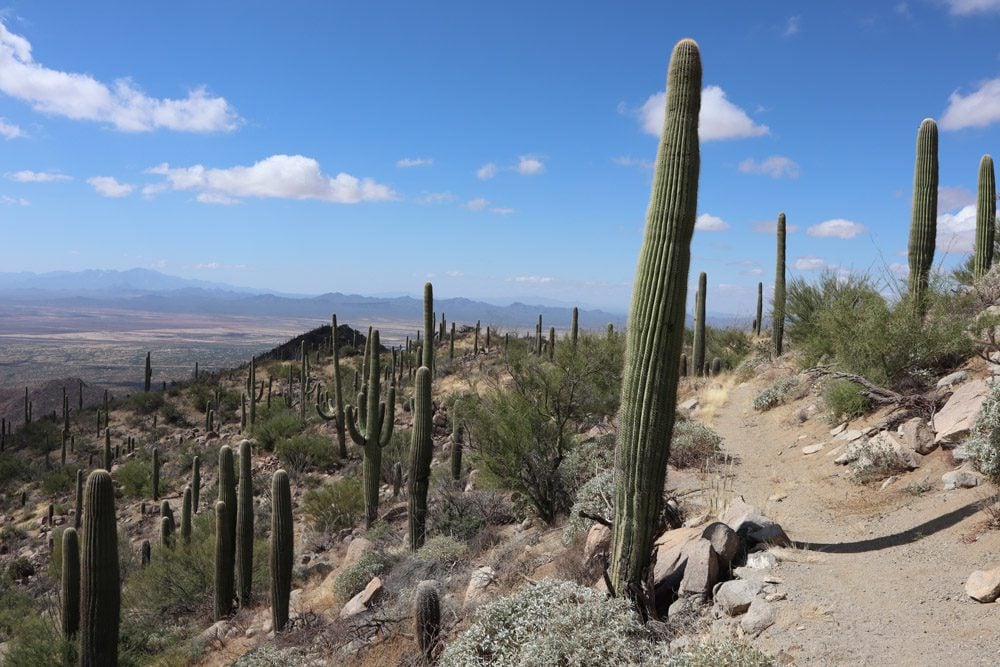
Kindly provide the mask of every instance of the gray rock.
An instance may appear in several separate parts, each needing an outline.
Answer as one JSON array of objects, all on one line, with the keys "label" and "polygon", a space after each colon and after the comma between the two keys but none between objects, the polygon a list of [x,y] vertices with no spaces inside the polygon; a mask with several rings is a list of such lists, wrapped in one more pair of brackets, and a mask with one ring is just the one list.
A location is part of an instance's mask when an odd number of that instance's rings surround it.
[{"label": "gray rock", "polygon": [[697,595],[708,596],[718,579],[719,565],[719,559],[710,542],[703,538],[687,544],[684,549],[687,561],[678,591],[679,595]]},{"label": "gray rock", "polygon": [[936,384],[937,388],[942,388],[961,383],[968,379],[968,372],[964,370],[959,370],[948,375],[940,379]]},{"label": "gray rock", "polygon": [[683,402],[678,405],[678,409],[688,411],[693,411],[699,406],[699,402],[697,398],[691,398]]},{"label": "gray rock", "polygon": [[341,564],[344,567],[356,564],[363,554],[374,549],[374,543],[363,537],[352,538],[349,544],[344,558]]},{"label": "gray rock", "polygon": [[720,520],[728,525],[751,546],[764,542],[775,544],[788,544],[790,541],[781,526],[765,516],[755,507],[745,502],[742,496],[734,496]]},{"label": "gray rock", "polygon": [[776,612],[773,605],[762,599],[757,598],[753,600],[746,613],[742,618],[740,622],[741,629],[751,638],[756,637],[776,621]]},{"label": "gray rock", "polygon": [[367,610],[369,606],[374,600],[383,590],[383,585],[380,577],[374,577],[361,592],[356,595],[342,607],[339,615],[341,619],[349,618]]},{"label": "gray rock", "polygon": [[969,454],[966,445],[961,445],[951,450],[952,459],[955,464],[962,464],[969,460]]},{"label": "gray rock", "polygon": [[987,603],[995,601],[1000,595],[1000,567],[989,570],[978,570],[973,572],[969,577],[965,584],[965,590],[968,595],[979,602]]},{"label": "gray rock", "polygon": [[936,432],[935,442],[945,447],[952,447],[961,443],[966,437],[979,414],[981,406],[990,389],[984,380],[976,379],[959,386],[941,410],[935,414],[933,422]]},{"label": "gray rock", "polygon": [[842,440],[850,442],[857,440],[863,437],[864,433],[860,430],[856,430],[852,429],[843,431],[834,437],[835,440]]},{"label": "gray rock", "polygon": [[830,436],[836,436],[845,430],[847,426],[847,422],[844,422],[829,431]]},{"label": "gray rock", "polygon": [[903,442],[906,446],[920,454],[925,455],[933,451],[937,446],[935,439],[934,433],[923,419],[917,417],[909,420],[901,425],[901,430]]},{"label": "gray rock", "polygon": [[983,483],[984,479],[982,476],[970,471],[964,470],[953,470],[942,475],[942,481],[944,485],[944,490],[952,490],[960,488],[973,488]]},{"label": "gray rock", "polygon": [[496,573],[494,569],[488,566],[483,566],[473,571],[470,578],[466,591],[464,599],[463,608],[469,609],[480,603],[484,598],[486,594],[486,589],[492,584],[496,577]]},{"label": "gray rock", "polygon": [[705,528],[701,536],[710,542],[719,559],[719,564],[722,569],[727,570],[735,557],[739,549],[739,539],[734,530],[724,523],[720,522],[714,522]]},{"label": "gray rock", "polygon": [[765,551],[759,551],[748,554],[747,558],[746,567],[758,570],[768,570],[777,565],[777,557],[772,553]]},{"label": "gray rock", "polygon": [[821,451],[824,447],[824,443],[816,443],[818,444],[809,445],[802,448],[802,453],[805,455],[810,455]]},{"label": "gray rock", "polygon": [[742,580],[732,580],[723,583],[716,588],[715,595],[715,603],[723,611],[730,616],[736,616],[746,612],[760,590],[760,586],[754,582]]}]

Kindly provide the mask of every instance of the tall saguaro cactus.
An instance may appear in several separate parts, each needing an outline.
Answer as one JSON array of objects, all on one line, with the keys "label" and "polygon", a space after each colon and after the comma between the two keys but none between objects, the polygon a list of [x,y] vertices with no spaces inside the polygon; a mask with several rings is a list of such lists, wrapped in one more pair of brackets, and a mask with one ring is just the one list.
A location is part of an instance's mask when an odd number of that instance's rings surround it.
[{"label": "tall saguaro cactus", "polygon": [[144,391],[149,392],[151,388],[151,376],[152,378],[151,361],[150,352],[147,352],[145,359],[144,382]]},{"label": "tall saguaro cactus", "polygon": [[705,272],[700,272],[695,302],[695,315],[693,345],[692,353],[693,365],[696,375],[700,374],[705,363],[706,349],[706,330],[705,325],[706,305],[707,277]]},{"label": "tall saguaro cactus", "polygon": [[106,470],[95,470],[89,475],[86,485],[81,557],[80,613],[80,667],[92,667],[117,665],[120,615],[120,578],[118,554],[118,540],[114,498],[115,489],[111,476]]},{"label": "tall saguaro cactus", "polygon": [[758,281],[757,292],[756,316],[754,328],[754,335],[759,337],[761,333],[761,326],[763,310],[763,283]]},{"label": "tall saguaro cactus", "polygon": [[191,480],[192,500],[192,513],[197,514],[199,510],[201,480],[200,479],[200,456],[194,456],[192,464],[192,476]]},{"label": "tall saguaro cactus", "polygon": [[411,433],[410,464],[408,483],[408,512],[410,549],[415,552],[423,545],[425,537],[425,527],[427,511],[427,499],[433,443],[431,434],[432,428],[431,383],[430,371],[425,365],[417,369],[414,393],[413,426]]},{"label": "tall saguaro cactus", "polygon": [[[234,464],[234,458],[232,450],[228,445],[222,445],[219,452],[218,477],[218,500],[225,503],[224,517],[225,521],[223,527],[226,533],[228,548],[226,552],[228,559],[229,579],[232,581],[235,562],[235,549],[237,493],[236,486]],[[232,584],[231,582],[229,588],[232,594]]]},{"label": "tall saguaro cactus", "polygon": [[684,340],[684,321],[691,241],[695,222],[700,161],[698,135],[702,71],[698,45],[687,38],[675,46],[669,66],[665,121],[659,146],[643,244],[640,253],[627,330],[627,352],[623,376],[615,470],[614,515],[610,579],[616,592],[639,602],[650,598],[653,591],[644,591],[653,540],[662,501],[662,492],[675,413],[679,359]]},{"label": "tall saguaro cactus", "polygon": [[579,311],[577,306],[572,309],[571,330],[571,344],[574,349],[576,348],[578,340],[579,328]]},{"label": "tall saguaro cactus", "polygon": [[228,515],[229,511],[225,502],[218,499],[215,504],[216,534],[214,558],[215,571],[214,588],[214,619],[217,621],[229,615],[232,610],[233,592],[233,571],[232,564],[234,549],[233,541],[228,529],[229,521]]},{"label": "tall saguaro cactus", "polygon": [[935,248],[938,190],[938,130],[935,121],[931,119],[923,119],[918,131],[914,177],[913,204],[908,249],[909,271],[909,293],[920,313],[924,311],[924,299],[928,285],[930,270],[932,266]]},{"label": "tall saguaro cactus", "polygon": [[186,545],[190,543],[192,531],[192,506],[193,494],[191,486],[187,485],[184,489],[182,502],[181,527],[181,532],[182,542]]},{"label": "tall saguaro cactus", "polygon": [[253,488],[251,464],[251,446],[249,440],[242,440],[239,444],[239,462],[240,472],[236,518],[236,563],[237,593],[241,608],[247,607],[251,596],[253,573],[253,543],[254,531]]},{"label": "tall saguaro cactus", "polygon": [[976,235],[973,267],[974,277],[979,278],[988,272],[992,264],[996,217],[996,207],[997,201],[995,176],[992,158],[989,154],[982,156],[979,166],[977,196]]},{"label": "tall saguaro cactus", "polygon": [[272,476],[272,515],[269,548],[269,566],[271,581],[271,600],[273,627],[276,632],[283,630],[288,621],[293,561],[293,520],[289,479],[286,471],[279,469]]},{"label": "tall saguaro cactus", "polygon": [[783,352],[783,339],[786,298],[786,217],[783,212],[778,215],[776,231],[777,243],[775,280],[772,313],[772,343],[775,356],[780,356]]},{"label": "tall saguaro cactus", "polygon": [[433,371],[434,357],[434,325],[433,302],[433,288],[431,282],[426,282],[424,288],[424,343],[422,351],[422,360],[420,364]]},{"label": "tall saguaro cactus", "polygon": [[343,392],[340,375],[338,329],[337,318],[336,314],[332,314],[331,319],[332,334],[331,343],[333,362],[334,391],[333,406],[328,400],[325,411],[320,403],[317,407],[318,414],[325,420],[334,420],[338,443],[338,451],[341,458],[345,459],[347,455],[345,413],[344,409]]},{"label": "tall saguaro cactus", "polygon": [[61,597],[62,612],[61,616],[63,636],[68,639],[75,636],[79,630],[80,618],[80,556],[78,534],[74,528],[68,527],[63,531],[62,540]]}]

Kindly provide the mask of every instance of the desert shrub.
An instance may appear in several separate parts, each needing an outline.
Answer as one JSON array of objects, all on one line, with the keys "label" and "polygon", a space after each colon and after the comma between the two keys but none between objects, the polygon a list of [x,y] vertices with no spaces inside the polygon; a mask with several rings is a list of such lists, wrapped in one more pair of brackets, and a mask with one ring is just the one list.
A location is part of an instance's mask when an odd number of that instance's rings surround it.
[{"label": "desert shrub", "polygon": [[300,434],[277,441],[275,448],[275,452],[282,463],[291,474],[298,475],[310,469],[326,470],[336,462],[336,452],[330,439],[322,436],[309,434]]},{"label": "desert shrub", "polygon": [[723,369],[734,369],[750,354],[753,348],[753,340],[747,332],[736,328],[717,328],[706,325],[706,360],[717,358],[721,360]]},{"label": "desert shrub", "polygon": [[477,613],[475,622],[446,648],[439,663],[442,667],[459,667],[489,665],[497,667],[528,665],[543,667],[570,665],[608,665],[641,663],[648,654],[651,646],[648,635],[627,599],[622,597],[608,599],[606,595],[571,582],[545,579],[508,596],[485,604]]},{"label": "desert shrub", "polygon": [[133,458],[128,460],[117,468],[115,472],[115,477],[125,496],[136,498],[145,498],[150,496],[152,491],[151,468],[151,462]]},{"label": "desert shrub", "polygon": [[2,664],[17,667],[31,667],[42,665],[76,664],[76,655],[75,643],[63,639],[56,616],[48,608],[40,613],[31,591],[4,579],[0,579],[0,639],[6,643]]},{"label": "desert shrub", "polygon": [[871,399],[864,393],[863,387],[854,382],[843,380],[835,380],[826,384],[823,393],[824,401],[826,405],[830,422],[834,424],[860,417],[867,413],[872,407]]},{"label": "desert shrub", "polygon": [[71,489],[75,489],[76,474],[78,467],[69,463],[64,466],[58,466],[52,470],[47,472],[42,478],[42,490],[49,495],[61,494]]},{"label": "desert shrub", "polygon": [[335,599],[341,602],[346,602],[363,590],[372,579],[390,568],[393,561],[392,557],[382,552],[372,550],[364,552],[357,562],[347,567],[335,580],[333,586],[333,592]]},{"label": "desert shrub", "polygon": [[428,532],[433,534],[449,536],[464,542],[471,540],[486,527],[510,524],[514,519],[514,510],[511,502],[504,494],[490,490],[473,490],[467,493],[457,486],[446,484],[432,486],[429,501],[429,511],[427,516]]},{"label": "desert shrub", "polygon": [[885,440],[870,440],[866,438],[853,446],[857,456],[850,464],[852,481],[859,484],[868,484],[882,480],[893,475],[908,471],[907,467],[897,451]]},{"label": "desert shrub", "polygon": [[164,423],[177,426],[184,426],[189,425],[187,421],[179,407],[174,403],[168,403],[170,402],[164,404],[162,408],[163,420]]},{"label": "desert shrub", "polygon": [[585,533],[593,523],[593,519],[580,516],[584,514],[590,517],[599,517],[609,522],[613,519],[614,507],[614,471],[610,469],[605,469],[592,478],[579,489],[570,511],[570,518],[563,531],[563,544],[568,544],[579,535]]},{"label": "desert shrub", "polygon": [[253,435],[264,449],[270,451],[281,441],[301,432],[304,427],[304,423],[299,418],[297,414],[280,405],[273,404],[271,408],[263,408],[257,411]]},{"label": "desert shrub", "polygon": [[27,461],[18,456],[11,454],[0,455],[0,488],[10,489],[14,487],[15,482],[26,480],[30,477],[30,467]]},{"label": "desert shrub", "polygon": [[446,535],[437,535],[426,540],[425,544],[415,554],[422,560],[438,562],[449,566],[453,566],[462,560],[468,551],[468,546],[464,543]]},{"label": "desert shrub", "polygon": [[382,455],[380,467],[380,478],[383,483],[389,484],[393,483],[393,468],[397,462],[401,464],[405,474],[409,467],[409,451],[412,434],[410,430],[402,430],[394,429],[390,442],[382,450]]},{"label": "desert shrub", "polygon": [[659,651],[661,658],[652,660],[652,664],[667,667],[772,667],[775,663],[769,656],[747,643],[735,640],[714,638],[703,641],[692,647],[685,648],[672,654],[668,654],[664,651]]},{"label": "desert shrub", "polygon": [[232,667],[300,667],[315,664],[313,660],[309,658],[301,648],[292,646],[288,647],[278,647],[271,644],[263,644],[252,649],[237,659]]},{"label": "desert shrub", "polygon": [[788,376],[778,380],[755,397],[752,404],[753,409],[761,412],[769,410],[781,404],[794,388],[799,386],[799,380],[797,376]]},{"label": "desert shrub", "polygon": [[995,482],[1000,481],[1000,384],[995,384],[985,399],[965,445],[970,460],[976,469],[988,476]]},{"label": "desert shrub", "polygon": [[722,438],[706,425],[692,420],[676,420],[670,446],[668,462],[676,468],[704,467],[707,461],[715,458],[721,451]]},{"label": "desert shrub", "polygon": [[602,471],[609,469],[613,466],[616,443],[616,435],[612,433],[587,440],[575,446],[566,456],[560,468],[562,483],[567,493],[575,497],[582,486]]},{"label": "desert shrub", "polygon": [[151,391],[149,392],[137,392],[126,397],[118,403],[118,407],[136,413],[143,415],[150,415],[158,410],[164,405],[165,399],[163,393],[159,391]]},{"label": "desert shrub", "polygon": [[345,477],[318,488],[308,490],[304,495],[302,512],[310,521],[315,530],[326,533],[353,527],[364,513],[364,500],[361,482],[353,477]]}]

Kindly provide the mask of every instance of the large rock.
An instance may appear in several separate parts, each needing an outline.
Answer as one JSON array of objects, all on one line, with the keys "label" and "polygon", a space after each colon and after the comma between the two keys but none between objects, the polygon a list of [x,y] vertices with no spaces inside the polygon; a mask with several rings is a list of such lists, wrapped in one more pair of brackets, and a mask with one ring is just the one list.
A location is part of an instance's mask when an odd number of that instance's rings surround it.
[{"label": "large rock", "polygon": [[684,527],[667,531],[658,538],[654,544],[656,551],[656,560],[654,568],[654,588],[659,589],[665,585],[673,590],[679,586],[686,560],[684,548],[687,543],[699,538],[702,531],[695,527]]},{"label": "large rock", "polygon": [[760,586],[757,582],[742,580],[732,580],[720,584],[715,591],[715,603],[721,610],[730,616],[736,616],[746,612],[760,590]]},{"label": "large rock", "polygon": [[964,470],[955,470],[945,473],[942,477],[942,481],[944,485],[944,490],[952,490],[960,488],[973,488],[983,483],[984,479],[982,476],[970,471]]},{"label": "large rock", "polygon": [[922,418],[916,417],[909,420],[901,425],[901,432],[903,441],[906,446],[920,454],[925,455],[933,451],[937,446],[934,433]]},{"label": "large rock", "polygon": [[973,572],[969,577],[965,584],[965,590],[968,595],[979,602],[987,603],[995,601],[1000,595],[1000,567],[989,570],[978,570]]},{"label": "large rock", "polygon": [[352,539],[348,546],[347,551],[341,564],[342,567],[347,567],[358,562],[363,554],[374,549],[374,544],[370,541],[363,537],[359,537]]},{"label": "large rock", "polygon": [[686,558],[683,577],[678,590],[679,595],[695,595],[708,596],[718,580],[719,564],[719,559],[711,543],[707,539],[701,538],[687,544],[684,550]]},{"label": "large rock", "polygon": [[944,377],[939,380],[936,385],[937,388],[944,388],[964,382],[968,379],[968,372],[964,370],[959,370]]},{"label": "large rock", "polygon": [[761,543],[775,544],[785,546],[791,543],[781,526],[762,514],[756,507],[746,503],[742,496],[734,496],[726,510],[719,519],[736,532],[739,536],[751,546]]},{"label": "large rock", "polygon": [[598,553],[606,553],[610,545],[612,534],[610,528],[601,524],[594,523],[588,532],[582,555],[585,564],[590,562]]},{"label": "large rock", "polygon": [[746,634],[752,638],[757,636],[776,622],[776,612],[773,605],[762,599],[754,599],[740,622],[740,627]]},{"label": "large rock", "polygon": [[720,568],[727,570],[739,551],[739,539],[735,531],[723,522],[714,522],[706,527],[702,533],[702,537],[710,542],[718,557]]},{"label": "large rock", "polygon": [[936,433],[935,442],[945,447],[952,447],[961,443],[968,434],[979,414],[981,406],[989,391],[989,387],[983,379],[974,379],[958,387],[952,396],[940,411],[935,414],[933,422]]},{"label": "large rock", "polygon": [[344,605],[339,614],[342,619],[351,617],[361,613],[367,610],[369,606],[382,591],[383,587],[382,580],[378,577],[374,577],[361,592],[356,595]]},{"label": "large rock", "polygon": [[463,608],[468,609],[474,608],[477,605],[485,598],[487,588],[492,584],[496,577],[496,573],[494,569],[488,566],[483,566],[473,571],[470,578],[466,591],[464,599]]}]

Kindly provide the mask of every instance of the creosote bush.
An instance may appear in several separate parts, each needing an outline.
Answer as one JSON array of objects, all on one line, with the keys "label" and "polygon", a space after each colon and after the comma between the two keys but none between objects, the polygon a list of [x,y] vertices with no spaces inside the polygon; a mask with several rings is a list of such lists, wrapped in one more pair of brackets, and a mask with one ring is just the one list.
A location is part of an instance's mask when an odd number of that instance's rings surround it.
[{"label": "creosote bush", "polygon": [[361,483],[356,477],[346,477],[307,491],[303,499],[302,512],[309,520],[314,529],[320,532],[329,533],[352,527],[364,516],[364,501]]},{"label": "creosote bush", "polygon": [[778,380],[755,397],[752,404],[753,409],[760,412],[769,410],[781,404],[786,398],[800,383],[797,376],[789,376]]},{"label": "creosote bush", "polygon": [[437,535],[426,540],[423,546],[416,552],[416,556],[422,560],[438,562],[448,566],[454,566],[464,558],[468,551],[468,546],[464,543],[446,535]]},{"label": "creosote bush", "polygon": [[332,446],[329,438],[317,435],[307,434],[301,434],[279,440],[275,446],[275,451],[284,468],[291,474],[299,475],[311,469],[326,470],[336,462],[336,451]]},{"label": "creosote bush", "polygon": [[702,468],[709,461],[715,458],[721,451],[722,438],[710,428],[702,423],[686,419],[678,419],[675,423],[668,460],[669,464],[677,468]]},{"label": "creosote bush", "polygon": [[965,446],[968,455],[975,468],[986,475],[994,482],[1000,481],[1000,383],[994,385],[982,405],[980,413],[975,422]]},{"label": "creosote bush", "polygon": [[265,450],[272,451],[279,442],[300,433],[305,426],[296,413],[285,408],[280,401],[274,401],[271,408],[258,408],[253,434],[255,438]]},{"label": "creosote bush", "polygon": [[652,665],[667,667],[772,667],[776,664],[770,657],[747,643],[728,639],[712,639],[702,642],[693,647],[686,648],[662,659],[650,661]]},{"label": "creosote bush", "polygon": [[582,512],[591,517],[599,517],[609,522],[613,520],[614,510],[614,471],[610,469],[605,469],[589,480],[578,490],[575,501],[570,509],[570,518],[564,529],[562,537],[564,544],[568,544],[579,535],[589,530],[594,520],[580,516]]}]

